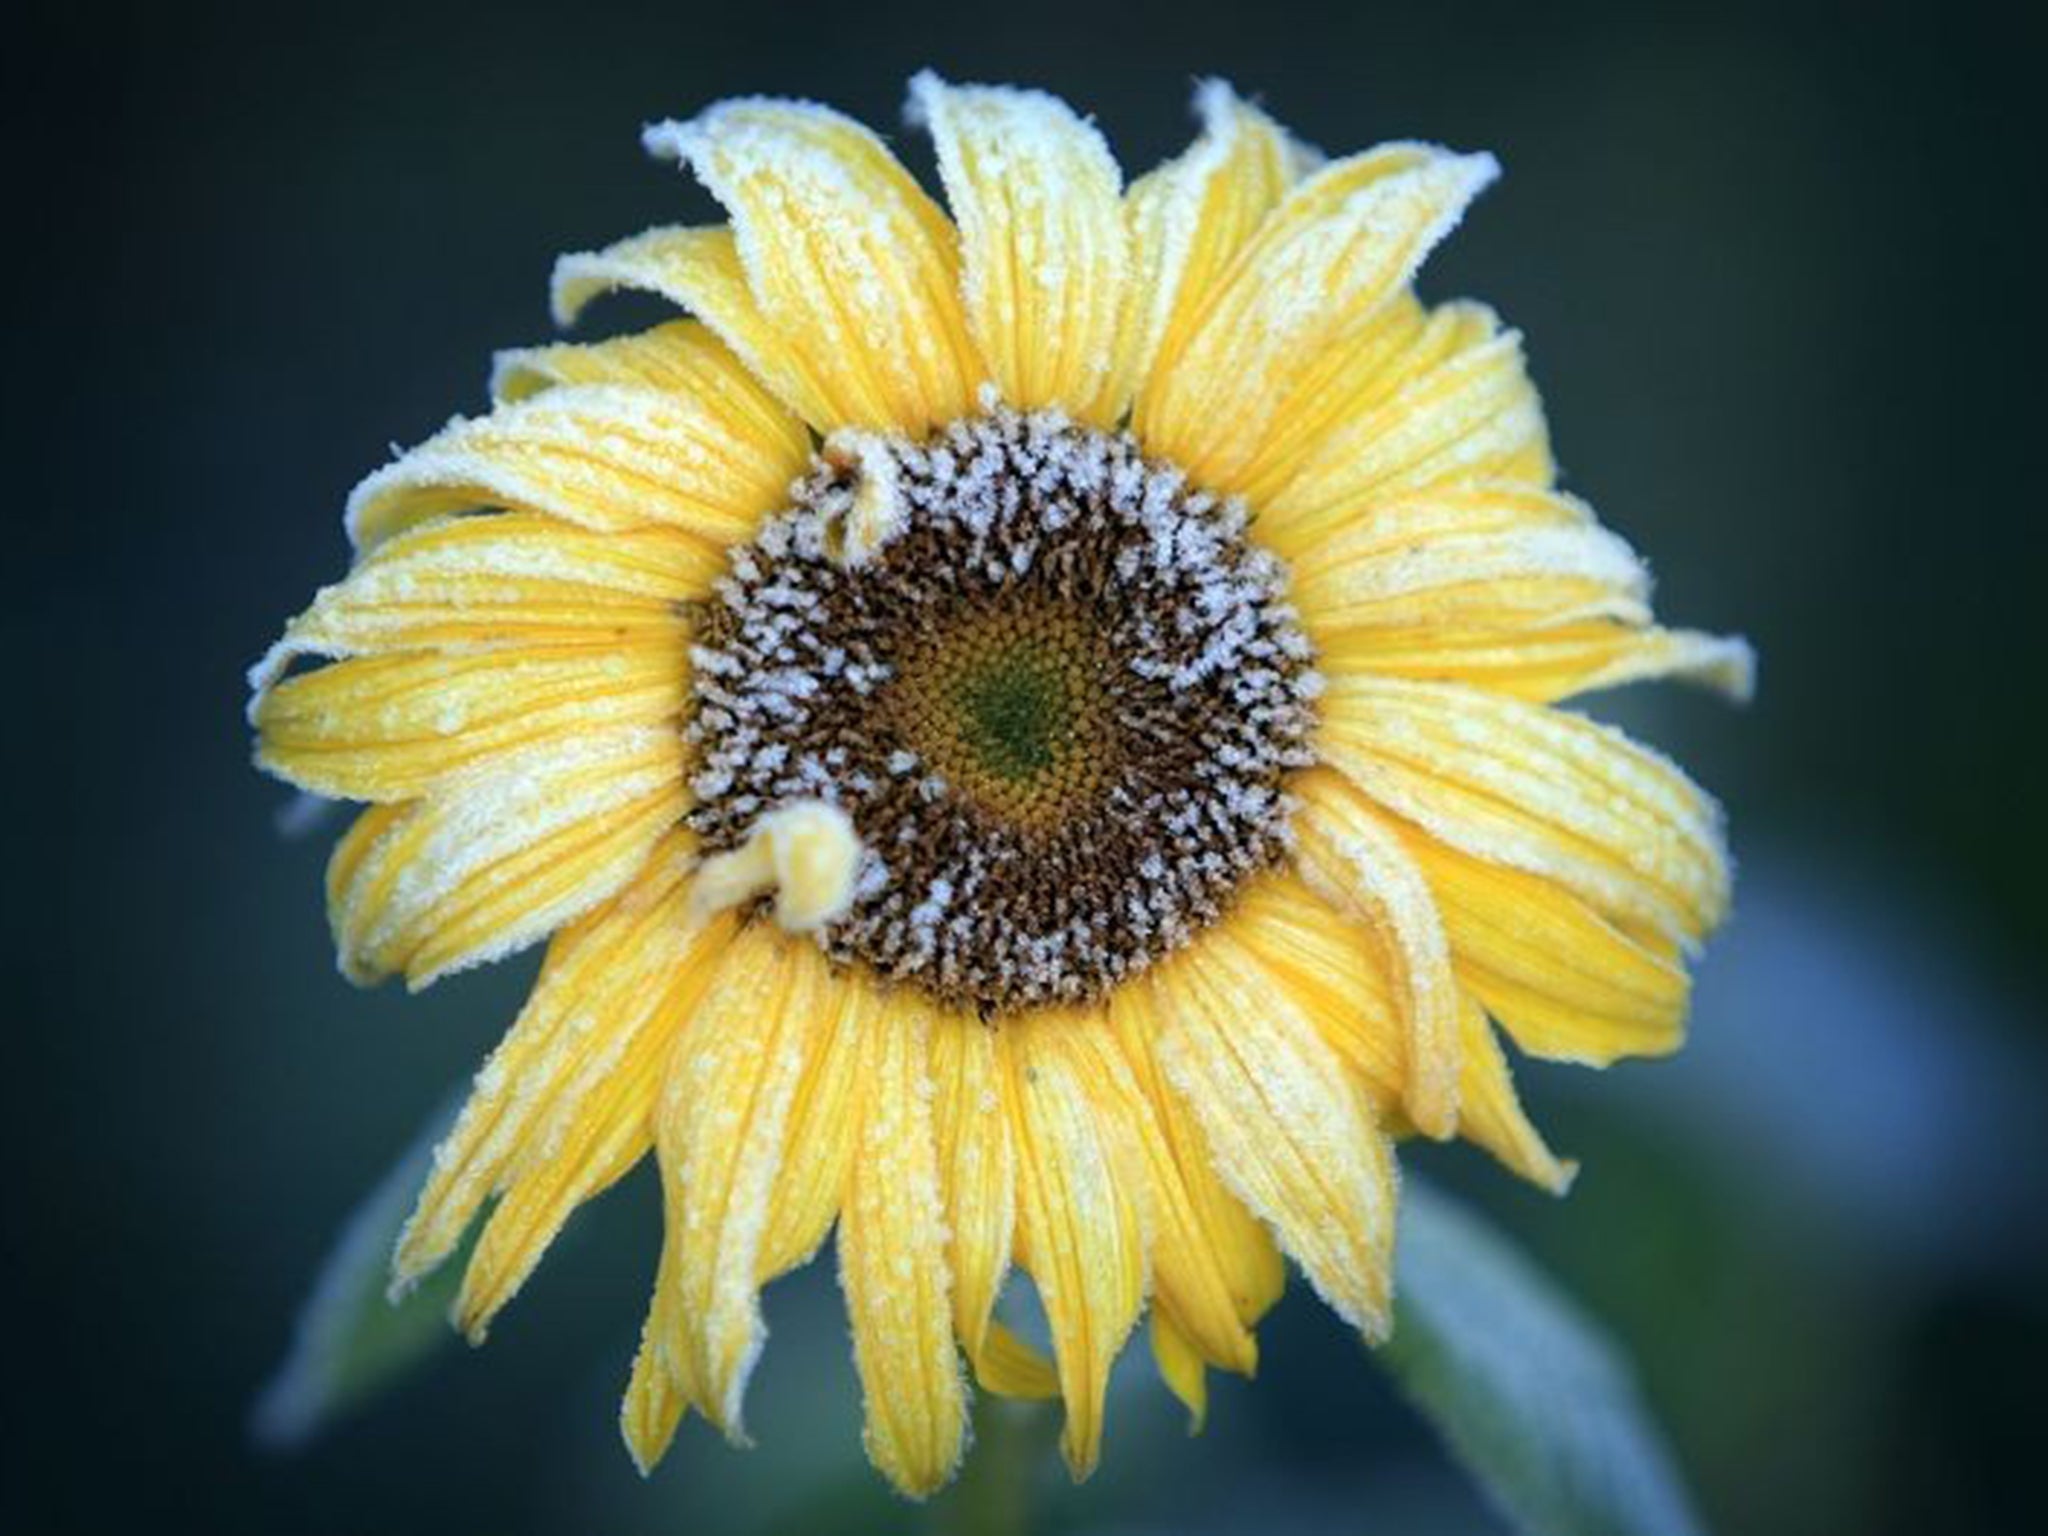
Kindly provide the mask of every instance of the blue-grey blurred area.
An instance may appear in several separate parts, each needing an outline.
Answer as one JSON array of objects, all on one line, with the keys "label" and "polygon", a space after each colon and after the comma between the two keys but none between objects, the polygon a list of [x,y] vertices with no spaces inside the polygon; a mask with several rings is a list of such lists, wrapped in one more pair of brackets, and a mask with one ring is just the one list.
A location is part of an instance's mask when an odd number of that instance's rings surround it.
[{"label": "blue-grey blurred area", "polygon": [[[546,337],[550,259],[711,205],[636,147],[640,125],[742,91],[813,95],[893,126],[912,69],[1050,85],[1095,115],[1135,170],[1184,143],[1191,80],[1222,72],[1327,150],[1410,136],[1496,150],[1508,172],[1425,273],[1426,294],[1483,296],[1525,331],[1569,484],[1654,559],[1667,617],[1751,636],[1764,662],[1753,708],[1663,692],[1598,705],[1677,755],[1728,802],[1741,869],[1736,920],[1703,959],[1693,1045],[1676,1059],[1603,1073],[1527,1069],[1526,1096],[1583,1177],[1556,1203],[1459,1150],[1422,1149],[1414,1162],[1484,1207],[1626,1344],[1712,1528],[1752,1536],[2037,1529],[2048,1288],[2042,1231],[2048,811],[2043,772],[2040,51],[2011,6],[1645,7],[1234,4],[510,4],[33,7],[9,23],[4,546],[6,1079],[1,1529],[27,1533],[806,1532],[918,1528],[860,1462],[855,1386],[828,1265],[774,1289],[745,1453],[692,1424],[653,1480],[634,1475],[613,1424],[656,1252],[656,1202],[642,1175],[580,1217],[481,1352],[453,1345],[393,1393],[294,1454],[258,1448],[249,1415],[332,1235],[512,1016],[531,960],[405,995],[353,990],[334,973],[319,887],[334,821],[291,837],[288,793],[249,770],[240,671],[346,557],[338,511],[355,478],[480,400],[491,350]],[[1046,1493],[1047,1520],[1097,1532],[1476,1532],[1502,1527],[1341,1328],[1297,1284],[1269,1326],[1260,1379],[1217,1384],[1207,1433],[1194,1441],[1140,1359],[1125,1371],[1098,1480]]]}]

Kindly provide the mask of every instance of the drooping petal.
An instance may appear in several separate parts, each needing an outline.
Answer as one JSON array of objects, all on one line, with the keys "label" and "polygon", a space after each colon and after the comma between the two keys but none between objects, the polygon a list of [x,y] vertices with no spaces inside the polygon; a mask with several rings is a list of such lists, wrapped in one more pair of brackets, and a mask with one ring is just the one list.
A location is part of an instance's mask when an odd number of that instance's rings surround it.
[{"label": "drooping petal", "polygon": [[678,1248],[667,1347],[685,1363],[678,1374],[695,1384],[698,1407],[733,1440],[744,1443],[743,1392],[765,1335],[759,1308],[760,1262],[775,1186],[788,1152],[789,1118],[832,983],[815,944],[783,935],[772,923],[755,921],[734,939],[678,1044],[657,1116],[656,1137]]},{"label": "drooping petal", "polygon": [[1414,829],[1406,840],[1437,898],[1463,983],[1506,1027],[1523,1050],[1547,1058],[1603,1065],[1625,1056],[1666,1054],[1682,1043],[1689,979],[1671,943],[1646,942],[1620,931],[1583,900],[1553,880],[1476,858]]},{"label": "drooping petal", "polygon": [[1367,518],[1378,505],[1432,491],[1489,483],[1545,488],[1554,472],[1540,400],[1525,371],[1520,338],[1483,305],[1459,302],[1423,313],[1404,295],[1350,344],[1315,362],[1278,419],[1281,423],[1240,474],[1243,492],[1260,510],[1264,533],[1284,554],[1303,551],[1334,531]]},{"label": "drooping petal", "polygon": [[776,1177],[757,1270],[763,1284],[803,1264],[818,1250],[840,1210],[860,1123],[864,1041],[881,1004],[866,984],[844,977],[819,1004],[812,1034],[805,1044],[806,1064],[789,1111],[787,1141],[790,1151]]},{"label": "drooping petal", "polygon": [[953,86],[926,70],[911,81],[909,115],[931,131],[947,198],[960,229],[963,289],[968,323],[992,377],[1007,403],[1024,410],[1055,408],[1092,425],[1109,426],[1121,415],[1131,387],[1115,349],[1131,273],[1119,169],[1101,135],[1059,99],[1044,92],[985,86]]},{"label": "drooping petal", "polygon": [[700,359],[704,371],[723,368],[722,388],[679,393],[614,383],[561,384],[472,419],[458,418],[440,433],[362,480],[348,498],[347,525],[355,546],[364,549],[436,515],[486,508],[546,513],[594,530],[612,531],[658,524],[674,526],[719,547],[748,536],[809,461],[809,443],[798,422],[756,385],[722,347]]},{"label": "drooping petal", "polygon": [[1205,1423],[1207,1403],[1206,1368],[1204,1358],[1190,1339],[1165,1311],[1155,1306],[1150,1317],[1149,1337],[1154,1359],[1163,1381],[1189,1412],[1190,1433],[1198,1433]]},{"label": "drooping petal", "polygon": [[872,132],[854,121],[814,104],[753,99],[725,102],[687,123],[660,123],[643,136],[650,150],[686,163],[730,213],[749,290],[765,322],[788,343],[805,347],[817,396],[802,408],[820,432],[852,427],[916,434],[966,414],[972,405],[981,370],[959,301],[959,245],[952,225]]},{"label": "drooping petal", "polygon": [[680,631],[675,605],[704,593],[721,560],[718,553],[696,538],[663,527],[602,535],[535,514],[502,514],[441,519],[396,536],[365,555],[344,581],[324,588],[249,673],[251,722],[258,720],[267,691],[302,657],[334,659],[412,650],[472,653],[511,649],[580,646],[620,649],[642,643],[669,644]]},{"label": "drooping petal", "polygon": [[865,1443],[871,1460],[904,1494],[921,1498],[947,1482],[958,1463],[966,1430],[966,1397],[955,1344],[947,1243],[928,1076],[930,1009],[918,1000],[867,1012],[858,1154],[852,1160],[839,1236],[840,1271],[865,1403]]},{"label": "drooping petal", "polygon": [[[1383,963],[1368,953],[1358,924],[1331,908],[1294,873],[1269,875],[1248,887],[1228,920],[1225,940],[1260,968],[1262,984],[1278,992],[1312,1021],[1321,1036],[1362,1083],[1384,1124],[1399,1120],[1402,1096],[1404,1052],[1393,986]],[[1492,1153],[1512,1169],[1547,1189],[1560,1190],[1569,1182],[1571,1166],[1556,1159],[1524,1116],[1502,1051],[1476,999],[1461,987],[1457,1002],[1459,1021],[1459,1135]]]},{"label": "drooping petal", "polygon": [[1555,880],[1640,938],[1696,939],[1726,911],[1728,874],[1718,807],[1671,763],[1613,729],[1564,711],[1525,703],[1466,686],[1338,674],[1322,696],[1321,755],[1373,799],[1473,857]]},{"label": "drooping petal", "polygon": [[1085,1062],[1076,1056],[1072,1036],[1107,1027],[1100,1015],[1047,1010],[1011,1031],[1010,1076],[1005,1086],[1016,1142],[1019,1257],[1033,1277],[1050,1326],[1066,1415],[1061,1437],[1062,1454],[1076,1479],[1089,1475],[1098,1459],[1108,1374],[1143,1305],[1147,1275],[1140,1196],[1143,1174],[1127,1128],[1098,1113],[1089,1096]]},{"label": "drooping petal", "polygon": [[1461,1009],[1464,1071],[1461,1081],[1462,1106],[1461,1133],[1518,1174],[1550,1192],[1560,1194],[1570,1187],[1577,1166],[1556,1156],[1528,1120],[1515,1089],[1506,1058],[1482,1007],[1467,993]]},{"label": "drooping petal", "polygon": [[681,620],[610,650],[587,646],[556,646],[480,653],[402,652],[342,660],[283,681],[258,701],[258,764],[304,790],[340,799],[398,801],[424,795],[453,773],[612,728],[657,726],[679,720],[686,700],[689,653]]},{"label": "drooping petal", "polygon": [[1229,915],[1208,940],[1230,946],[1261,971],[1264,981],[1309,1020],[1365,1088],[1379,1117],[1390,1124],[1398,1119],[1405,1087],[1407,1047],[1392,977],[1368,927],[1311,890],[1299,873],[1288,868],[1248,882]]},{"label": "drooping petal", "polygon": [[1172,460],[1208,489],[1234,494],[1305,370],[1369,321],[1401,292],[1432,246],[1452,228],[1470,200],[1498,171],[1490,156],[1456,156],[1426,146],[1395,144],[1331,163],[1293,189],[1232,259],[1177,357],[1163,360],[1139,400],[1135,426],[1148,451]]},{"label": "drooping petal", "polygon": [[1266,1220],[1322,1298],[1370,1340],[1383,1339],[1390,1325],[1392,1248],[1396,1197],[1394,1164],[1386,1138],[1373,1121],[1365,1097],[1316,1028],[1228,944],[1215,934],[1204,944],[1155,968],[1149,985],[1167,1015],[1158,1050],[1168,1083],[1182,1095],[1207,1137],[1219,1171],[1250,1208]]},{"label": "drooping petal", "polygon": [[1277,1298],[1285,1275],[1265,1230],[1218,1178],[1199,1129],[1189,1121],[1184,1104],[1165,1084],[1156,1060],[1157,1018],[1145,999],[1126,987],[1112,994],[1107,1004],[1121,1062],[1090,1075],[1098,1094],[1136,1095],[1136,1104],[1115,1107],[1137,1130],[1150,1182],[1150,1254],[1155,1283],[1155,1312],[1169,1315],[1177,1334],[1207,1362],[1249,1376],[1257,1366],[1257,1348],[1249,1328]]},{"label": "drooping petal", "polygon": [[1004,1086],[1008,1076],[1006,1037],[967,1014],[945,1014],[934,1019],[930,1031],[933,1125],[946,1223],[956,1332],[983,1388],[1012,1396],[1045,1397],[1057,1394],[1058,1382],[1049,1364],[991,1319],[1010,1265],[1016,1220],[1015,1154]]},{"label": "drooping petal", "polygon": [[1426,1136],[1448,1137],[1456,1128],[1459,1078],[1458,987],[1452,970],[1450,945],[1426,879],[1396,833],[1340,775],[1320,769],[1299,776],[1292,785],[1302,802],[1295,820],[1298,865],[1311,885],[1340,908],[1365,921],[1377,937],[1403,1028],[1403,1106],[1411,1123]]},{"label": "drooping petal", "polygon": [[676,1314],[680,1292],[680,1224],[673,1215],[673,1196],[664,1198],[664,1233],[652,1297],[620,1409],[620,1431],[638,1471],[646,1477],[667,1451],[680,1421],[700,1395],[682,1340],[682,1333]]},{"label": "drooping petal", "polygon": [[474,1090],[435,1156],[433,1171],[393,1255],[394,1281],[408,1286],[446,1259],[489,1197],[524,1188],[511,1213],[501,1203],[471,1265],[468,1299],[490,1303],[463,1309],[477,1329],[513,1292],[574,1204],[596,1192],[598,1179],[618,1161],[631,1162],[652,1143],[652,1108],[670,1040],[731,927],[728,919],[702,920],[680,897],[691,859],[685,838],[677,832],[663,839],[632,883],[593,913],[554,936],[539,979],[518,1018],[477,1076]]},{"label": "drooping petal", "polygon": [[1309,156],[1276,125],[1219,79],[1198,84],[1194,105],[1203,128],[1189,149],[1134,182],[1125,200],[1134,263],[1122,345],[1130,372],[1142,392],[1159,392],[1232,261],[1292,185]]},{"label": "drooping petal", "polygon": [[623,887],[686,808],[681,737],[672,730],[625,726],[520,754],[443,779],[425,799],[366,812],[338,845],[328,870],[329,913],[343,972],[363,984],[400,972],[414,990],[449,972],[509,954],[596,906]]}]

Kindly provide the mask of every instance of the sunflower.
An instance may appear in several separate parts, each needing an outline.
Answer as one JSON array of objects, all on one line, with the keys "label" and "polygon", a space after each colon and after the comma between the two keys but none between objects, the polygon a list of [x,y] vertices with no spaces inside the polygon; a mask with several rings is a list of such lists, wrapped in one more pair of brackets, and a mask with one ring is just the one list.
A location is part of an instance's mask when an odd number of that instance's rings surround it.
[{"label": "sunflower", "polygon": [[[1718,808],[1673,765],[1557,701],[1634,678],[1683,676],[1743,694],[1751,666],[1741,642],[1654,627],[1644,566],[1556,478],[1518,337],[1479,304],[1419,302],[1415,270],[1497,172],[1494,160],[1405,142],[1327,161],[1219,82],[1199,87],[1193,145],[1128,187],[1098,131],[1051,95],[918,76],[908,114],[932,139],[950,218],[867,128],[816,104],[747,98],[647,130],[646,147],[687,167],[728,211],[727,225],[658,228],[557,265],[552,302],[562,324],[608,289],[658,293],[692,316],[621,338],[502,353],[488,415],[454,422],[360,483],[346,508],[355,566],[294,621],[251,676],[260,765],[312,793],[367,803],[332,855],[327,892],[343,972],[419,986],[547,938],[540,978],[443,1145],[393,1262],[400,1288],[442,1263],[480,1220],[455,1319],[479,1340],[574,1210],[655,1152],[665,1233],[621,1424],[644,1470],[692,1408],[740,1441],[744,1387],[764,1340],[760,1289],[834,1239],[874,1464],[909,1495],[944,1484],[963,1452],[970,1390],[1064,1399],[1063,1452],[1076,1477],[1096,1464],[1109,1368],[1144,1313],[1161,1377],[1200,1422],[1210,1367],[1249,1375],[1288,1261],[1370,1342],[1388,1332],[1398,1138],[1467,1139],[1548,1190],[1571,1177],[1521,1112],[1497,1029],[1529,1055],[1598,1065],[1680,1044],[1691,954],[1729,899]],[[1013,1268],[1029,1276],[1048,1349],[997,1307]]]}]

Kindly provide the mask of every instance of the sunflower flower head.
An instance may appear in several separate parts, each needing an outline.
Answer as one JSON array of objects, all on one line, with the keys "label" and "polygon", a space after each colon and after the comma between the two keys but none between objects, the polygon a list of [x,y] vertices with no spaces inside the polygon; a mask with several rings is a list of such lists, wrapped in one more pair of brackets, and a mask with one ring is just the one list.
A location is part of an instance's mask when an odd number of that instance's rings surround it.
[{"label": "sunflower flower head", "polygon": [[[867,128],[812,103],[740,99],[644,135],[724,204],[726,225],[660,228],[558,263],[552,301],[562,323],[613,288],[662,294],[689,315],[640,334],[501,353],[488,414],[454,423],[361,482],[346,508],[355,566],[315,598],[251,674],[260,764],[301,788],[365,805],[330,862],[329,904],[343,971],[416,986],[545,939],[542,973],[443,1146],[393,1262],[402,1287],[446,1260],[481,1218],[455,1314],[479,1339],[574,1210],[654,1153],[664,1196],[664,1241],[621,1419],[635,1461],[651,1467],[691,1410],[742,1440],[744,1386],[764,1340],[759,1292],[834,1238],[875,1465],[913,1496],[945,1483],[963,1451],[970,1390],[1064,1399],[1063,1452],[1077,1476],[1097,1461],[1109,1368],[1143,1315],[1163,1380],[1200,1420],[1210,1368],[1249,1374],[1288,1260],[1369,1341],[1388,1331],[1399,1137],[1465,1138],[1547,1189],[1571,1177],[1521,1112],[1503,1048],[1595,1065],[1680,1044],[1692,950],[1726,911],[1728,869],[1716,806],[1668,761],[1557,703],[1625,680],[1683,676],[1744,694],[1751,664],[1742,642],[1656,627],[1640,560],[1559,490],[1519,338],[1479,304],[1419,302],[1415,270],[1497,171],[1493,159],[1404,143],[1325,161],[1219,82],[1199,87],[1195,143],[1128,186],[1098,131],[1048,94],[913,80],[908,115],[935,143],[945,210]],[[1042,1340],[998,1304],[1019,1271],[1043,1310]]]}]

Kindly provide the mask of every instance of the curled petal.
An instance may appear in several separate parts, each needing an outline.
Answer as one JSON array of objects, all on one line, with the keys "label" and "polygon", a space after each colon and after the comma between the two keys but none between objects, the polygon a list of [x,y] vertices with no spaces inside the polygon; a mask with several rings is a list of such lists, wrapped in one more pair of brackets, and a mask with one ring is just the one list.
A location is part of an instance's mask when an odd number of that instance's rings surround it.
[{"label": "curled petal", "polygon": [[754,99],[725,102],[687,123],[659,123],[644,135],[650,150],[686,163],[729,211],[749,292],[768,328],[808,353],[815,396],[801,406],[813,426],[824,432],[848,426],[917,434],[968,413],[981,370],[960,305],[958,237],[951,224],[870,130],[836,113],[809,103]]},{"label": "curled petal", "polygon": [[911,82],[910,115],[932,133],[949,204],[959,224],[967,321],[1004,400],[1021,409],[1057,408],[1082,421],[1104,427],[1120,416],[1131,389],[1115,349],[1131,268],[1118,167],[1101,135],[1057,98],[1039,91],[948,84],[927,70]]}]

